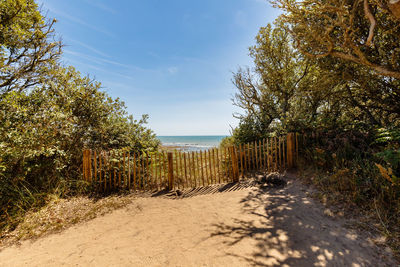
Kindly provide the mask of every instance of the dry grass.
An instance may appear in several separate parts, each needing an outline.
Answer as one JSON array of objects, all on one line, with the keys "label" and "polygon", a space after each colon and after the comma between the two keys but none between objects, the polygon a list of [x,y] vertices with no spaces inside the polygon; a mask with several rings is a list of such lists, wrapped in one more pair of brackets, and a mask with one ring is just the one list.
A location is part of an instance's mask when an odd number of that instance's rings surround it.
[{"label": "dry grass", "polygon": [[57,232],[67,228],[75,224],[93,219],[94,218],[103,215],[112,211],[123,207],[133,202],[135,198],[132,194],[127,196],[111,196],[99,199],[95,199],[83,196],[66,199],[60,199],[55,197],[45,206],[38,211],[32,211],[27,213],[22,221],[15,230],[6,233],[2,233],[2,237],[0,240],[0,246],[5,246],[19,241],[41,237],[47,234]]},{"label": "dry grass", "polygon": [[[346,178],[345,174],[340,177],[336,174],[327,173],[312,167],[299,168],[298,172],[298,176],[304,182],[309,185],[314,189],[311,197],[317,199],[332,210],[335,216],[346,217],[349,221],[348,227],[363,230],[371,234],[371,236],[380,236],[376,239],[374,238],[370,239],[377,245],[383,247],[389,246],[392,250],[396,259],[400,261],[400,227],[396,225],[398,215],[394,214],[392,217],[388,217],[383,204],[372,200],[361,202],[357,199],[357,192],[355,188],[343,186],[344,182],[337,178]],[[307,166],[305,164],[301,166]]]}]

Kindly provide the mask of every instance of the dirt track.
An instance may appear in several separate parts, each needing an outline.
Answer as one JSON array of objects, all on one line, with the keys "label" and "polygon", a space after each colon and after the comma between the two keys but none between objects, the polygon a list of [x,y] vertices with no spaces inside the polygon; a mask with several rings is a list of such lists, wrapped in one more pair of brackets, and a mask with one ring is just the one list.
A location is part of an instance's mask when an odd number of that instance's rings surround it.
[{"label": "dirt track", "polygon": [[140,198],[133,204],[126,208],[73,227],[60,233],[47,236],[33,242],[27,241],[18,246],[6,248],[0,252],[0,266],[58,266],[62,265],[87,266],[386,266],[394,266],[395,263],[388,252],[383,253],[362,235],[344,228],[346,221],[324,215],[324,206],[305,196],[305,188],[297,181],[291,179],[284,189],[272,188],[261,189],[248,184],[218,186],[184,194],[185,198],[173,199],[165,197]]}]

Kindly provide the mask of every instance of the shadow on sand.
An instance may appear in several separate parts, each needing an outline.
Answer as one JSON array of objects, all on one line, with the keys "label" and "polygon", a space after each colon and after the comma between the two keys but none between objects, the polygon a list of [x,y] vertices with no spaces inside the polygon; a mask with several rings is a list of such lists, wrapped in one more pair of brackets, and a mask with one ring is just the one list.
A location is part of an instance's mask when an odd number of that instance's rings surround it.
[{"label": "shadow on sand", "polygon": [[222,237],[228,247],[240,247],[250,243],[252,248],[249,253],[233,253],[234,249],[226,251],[227,255],[240,258],[252,266],[395,266],[387,254],[383,253],[363,236],[345,228],[345,221],[324,214],[324,207],[306,196],[304,186],[291,178],[285,188],[270,188],[255,187],[241,202],[243,206],[243,212],[247,214],[246,220],[238,219],[213,225],[214,229],[209,238]]},{"label": "shadow on sand", "polygon": [[153,193],[150,197],[161,197],[178,198],[176,199],[184,198],[188,198],[203,195],[213,194],[227,192],[242,190],[248,188],[253,187],[258,184],[253,181],[242,181],[238,182],[232,183],[211,185],[207,186],[188,189],[172,191],[164,190]]}]

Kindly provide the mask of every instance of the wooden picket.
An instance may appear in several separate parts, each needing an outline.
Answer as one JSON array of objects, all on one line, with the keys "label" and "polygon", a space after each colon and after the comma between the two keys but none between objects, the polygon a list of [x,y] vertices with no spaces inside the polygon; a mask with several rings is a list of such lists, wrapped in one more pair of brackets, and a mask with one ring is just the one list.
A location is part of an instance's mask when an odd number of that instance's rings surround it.
[{"label": "wooden picket", "polygon": [[268,138],[237,146],[221,148],[213,148],[205,151],[191,152],[183,152],[179,151],[171,152],[160,151],[137,154],[126,150],[112,151],[93,151],[86,148],[83,152],[82,174],[85,181],[94,185],[98,190],[109,191],[122,189],[138,191],[146,191],[195,187],[227,182],[237,182],[240,178],[244,179],[258,171],[279,171],[294,167],[299,153],[298,134],[290,133],[285,136]]}]

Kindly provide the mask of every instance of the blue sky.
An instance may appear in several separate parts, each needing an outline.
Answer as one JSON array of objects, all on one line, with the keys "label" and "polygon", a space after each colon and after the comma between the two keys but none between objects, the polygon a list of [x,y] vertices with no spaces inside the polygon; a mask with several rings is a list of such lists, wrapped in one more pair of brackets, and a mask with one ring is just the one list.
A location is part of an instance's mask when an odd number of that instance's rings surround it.
[{"label": "blue sky", "polygon": [[239,111],[231,102],[235,89],[231,81],[232,73],[240,66],[251,65],[251,60],[248,56],[248,47],[254,44],[254,38],[259,28],[274,20],[279,13],[265,0],[199,0],[195,1],[173,0],[148,0],[144,1],[128,0],[42,0],[38,1],[49,18],[57,18],[56,31],[62,38],[65,45],[63,57],[63,62],[67,65],[73,65],[82,73],[95,78],[103,84],[103,89],[114,98],[118,97],[126,103],[128,112],[138,118],[143,114],[150,114],[149,125],[158,135],[228,135],[231,127],[237,125],[237,120],[232,117],[232,113]]}]

